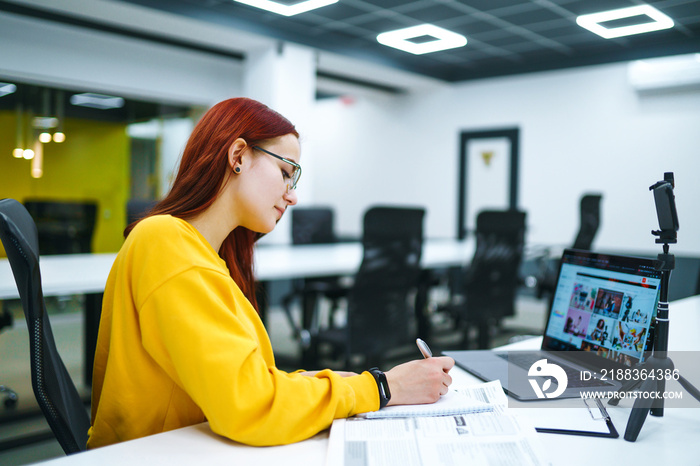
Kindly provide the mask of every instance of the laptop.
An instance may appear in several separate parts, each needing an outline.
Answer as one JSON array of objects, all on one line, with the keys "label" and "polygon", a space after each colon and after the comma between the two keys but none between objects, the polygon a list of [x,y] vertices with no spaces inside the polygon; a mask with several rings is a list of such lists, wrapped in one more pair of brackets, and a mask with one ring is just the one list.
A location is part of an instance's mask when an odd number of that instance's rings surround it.
[{"label": "laptop", "polygon": [[568,249],[563,252],[554,296],[551,302],[540,351],[501,351],[487,350],[465,351],[447,351],[443,353],[452,357],[458,366],[486,381],[500,380],[505,391],[514,398],[524,401],[558,398],[579,398],[583,391],[616,391],[623,383],[614,376],[625,371],[616,371],[644,361],[650,354],[653,342],[654,325],[662,272],[656,269],[654,259],[605,254]]}]

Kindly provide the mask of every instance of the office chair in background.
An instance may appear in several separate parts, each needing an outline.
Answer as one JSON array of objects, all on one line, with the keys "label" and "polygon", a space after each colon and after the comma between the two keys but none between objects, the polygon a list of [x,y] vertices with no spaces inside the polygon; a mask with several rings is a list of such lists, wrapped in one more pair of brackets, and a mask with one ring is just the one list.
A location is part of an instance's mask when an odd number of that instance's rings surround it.
[{"label": "office chair in background", "polygon": [[[76,254],[92,253],[92,242],[97,220],[98,204],[94,201],[66,201],[47,199],[30,198],[24,200],[23,204],[34,221],[38,233],[39,249],[43,255]],[[59,310],[65,311],[75,296],[52,296],[46,298],[50,306],[55,304]],[[83,306],[83,297],[78,295],[79,306]]]},{"label": "office chair in background", "polygon": [[[282,298],[282,307],[293,331],[293,336],[300,342],[303,351],[308,349],[314,334],[318,328],[318,307],[322,298],[330,300],[330,309],[327,322],[328,327],[333,327],[335,313],[338,309],[340,300],[347,295],[348,288],[340,282],[341,277],[335,276],[328,277],[303,278],[291,280],[292,290]],[[291,209],[291,229],[292,241],[293,245],[331,244],[336,242],[336,236],[334,230],[334,213],[331,207],[295,207]],[[301,323],[295,320],[292,311],[292,306],[295,301],[300,301],[302,309]]]},{"label": "office chair in background", "polygon": [[462,333],[462,348],[468,349],[470,345],[470,332],[474,327],[477,332],[477,349],[490,349],[492,331],[499,326],[502,318],[515,314],[515,295],[520,282],[519,273],[524,247],[526,213],[517,210],[497,211],[486,210],[479,213],[476,222],[476,249],[471,262],[458,274],[461,278],[449,309]]},{"label": "office chair in background", "polygon": [[85,450],[90,422],[86,408],[57,350],[47,313],[42,291],[39,261],[39,244],[37,228],[26,208],[14,199],[2,199],[0,203],[0,237],[7,254],[19,292],[28,327],[30,343],[30,360],[32,385],[37,401],[53,432],[66,454],[71,454]]},{"label": "office chair in background", "polygon": [[335,243],[336,239],[334,229],[334,213],[332,208],[319,206],[321,207],[293,207],[291,210],[291,231],[293,244],[324,244]]},{"label": "office chair in background", "polygon": [[158,200],[132,199],[128,199],[126,207],[126,221],[127,225],[129,225],[137,220],[142,218],[157,204]]},{"label": "office chair in background", "polygon": [[602,195],[598,194],[585,194],[580,201],[580,217],[579,230],[572,247],[575,249],[590,250],[594,239],[600,226],[600,206]]},{"label": "office chair in background", "polygon": [[412,344],[416,336],[415,323],[416,319],[415,304],[409,301],[417,288],[421,269],[420,263],[423,243],[423,219],[426,211],[421,208],[388,207],[378,206],[366,210],[363,222],[363,258],[347,297],[347,321],[343,327],[320,329],[312,348],[320,352],[324,346],[330,346],[334,355],[342,355],[343,368],[353,369],[352,359],[354,355],[361,355],[366,365],[381,365],[387,353],[403,345]]},{"label": "office chair in background", "polygon": [[[592,244],[596,236],[600,226],[600,206],[602,198],[602,194],[584,194],[580,200],[579,215],[580,219],[578,232],[572,246],[573,249],[587,250],[591,250]],[[553,297],[560,262],[559,258],[553,258],[549,256],[549,251],[546,251],[538,260],[540,261],[536,289],[536,294],[538,298]]]},{"label": "office chair in background", "polygon": [[36,199],[25,199],[24,204],[34,221],[38,234],[39,246],[43,255],[88,253],[92,252],[92,241],[97,219],[97,203],[93,201],[80,202]]}]

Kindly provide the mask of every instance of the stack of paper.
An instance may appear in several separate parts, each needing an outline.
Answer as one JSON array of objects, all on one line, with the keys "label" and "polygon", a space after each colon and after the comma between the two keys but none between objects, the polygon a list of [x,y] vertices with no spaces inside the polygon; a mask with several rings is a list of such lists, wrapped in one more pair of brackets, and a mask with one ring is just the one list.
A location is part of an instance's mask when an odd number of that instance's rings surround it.
[{"label": "stack of paper", "polygon": [[367,466],[376,465],[418,466],[438,464],[501,465],[548,465],[533,427],[507,414],[507,400],[499,381],[470,386],[451,387],[449,394],[435,404],[384,408],[375,413],[334,421],[330,434],[327,464],[335,466]]}]

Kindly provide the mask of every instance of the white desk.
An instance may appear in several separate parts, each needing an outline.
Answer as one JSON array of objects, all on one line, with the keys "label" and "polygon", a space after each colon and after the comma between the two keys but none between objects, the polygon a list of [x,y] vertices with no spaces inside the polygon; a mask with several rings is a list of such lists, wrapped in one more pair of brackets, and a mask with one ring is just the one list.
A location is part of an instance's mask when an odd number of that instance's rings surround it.
[{"label": "white desk", "polygon": [[[279,245],[269,245],[257,247],[255,255],[256,259],[255,269],[257,278],[262,281],[310,277],[354,274],[359,267],[363,252],[361,243],[340,243],[328,245],[309,245],[301,246]],[[45,296],[51,296],[88,293],[101,293],[104,289],[105,284],[116,254],[85,254],[42,256],[40,262],[42,277],[42,287]],[[438,268],[463,264],[470,260],[474,251],[474,241],[436,240],[425,241],[421,261],[424,268]],[[0,262],[0,299],[8,299],[19,298],[8,260],[4,257]]]},{"label": "white desk", "polygon": [[[256,275],[259,280],[268,280],[354,274],[358,269],[362,259],[363,249],[361,243],[338,243],[334,244],[308,245],[267,245],[258,247],[255,254],[256,260]],[[431,269],[467,264],[473,256],[475,245],[473,240],[460,241],[446,239],[442,240],[428,240],[424,242],[421,259],[422,268]]]},{"label": "white desk", "polygon": [[[40,265],[42,277],[42,288],[45,296],[56,296],[89,293],[103,293],[107,277],[117,254],[76,254],[74,255],[57,255],[41,256]],[[0,299],[15,299],[19,297],[8,259],[3,257],[0,261]]]},{"label": "white desk", "polygon": [[[43,296],[57,296],[75,294],[86,294],[85,323],[85,361],[92,361],[97,337],[101,304],[101,295],[117,253],[100,254],[50,255],[40,257]],[[354,274],[360,266],[363,250],[361,243],[339,243],[335,244],[294,246],[290,245],[269,245],[257,247],[255,255],[255,273],[258,280],[267,281],[297,278]],[[466,264],[472,257],[475,245],[473,241],[439,240],[429,240],[424,243],[421,264],[427,269]],[[0,299],[15,299],[19,296],[8,259],[4,258],[0,260]],[[92,364],[85,364],[84,382],[90,386],[92,377]],[[261,308],[263,319],[266,311]]]},{"label": "white desk", "polygon": [[[311,439],[288,446],[257,448],[238,444],[213,434],[206,423],[46,462],[50,465],[99,465],[104,466],[128,464],[133,465],[177,465],[181,464],[224,465],[236,464],[321,466],[325,464],[329,432],[323,432]],[[669,465],[678,466],[700,464],[700,402],[697,408],[679,409],[667,409],[662,418],[648,416],[636,443],[628,442],[622,439],[631,405],[607,408],[621,437],[617,439],[586,437],[543,433],[539,435],[553,465],[562,466],[620,465],[651,466]],[[673,302],[670,308],[669,350],[700,350],[697,334],[700,329],[700,296]],[[469,374],[455,367],[452,374],[456,383],[477,381]],[[537,338],[507,347],[511,349],[536,348],[540,342]],[[690,380],[696,386],[700,386],[700,380]],[[512,409],[516,416],[518,410]]]}]

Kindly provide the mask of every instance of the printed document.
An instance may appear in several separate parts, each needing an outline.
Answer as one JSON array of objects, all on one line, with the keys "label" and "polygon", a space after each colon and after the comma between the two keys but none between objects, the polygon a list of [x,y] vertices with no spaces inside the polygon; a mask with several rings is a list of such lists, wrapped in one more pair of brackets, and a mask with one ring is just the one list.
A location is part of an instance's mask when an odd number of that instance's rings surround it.
[{"label": "printed document", "polygon": [[527,420],[519,419],[508,414],[507,400],[499,381],[472,386],[450,387],[451,391],[459,392],[461,396],[473,398],[467,405],[476,400],[491,405],[492,410],[453,415],[427,416],[423,415],[413,416],[369,419],[364,417],[334,420],[331,430],[326,465],[343,466],[425,466],[437,464],[446,465],[498,465],[502,466],[547,465],[547,461],[534,428]]}]

